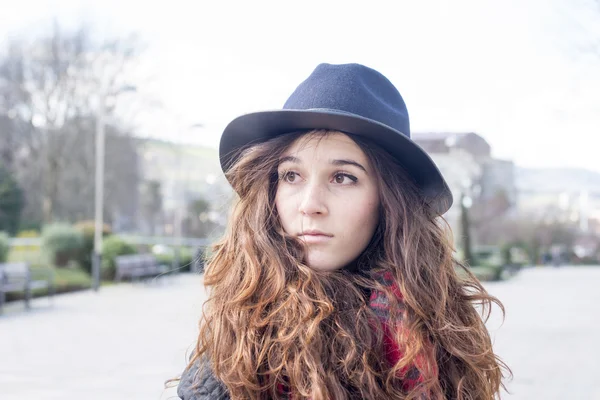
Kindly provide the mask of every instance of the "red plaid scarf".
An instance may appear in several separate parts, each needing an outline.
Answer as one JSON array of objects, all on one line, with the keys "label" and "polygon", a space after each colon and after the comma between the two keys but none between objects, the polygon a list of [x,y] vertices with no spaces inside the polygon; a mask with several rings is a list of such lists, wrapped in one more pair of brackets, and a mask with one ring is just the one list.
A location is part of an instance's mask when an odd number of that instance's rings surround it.
[{"label": "red plaid scarf", "polygon": [[[401,344],[397,343],[394,337],[393,328],[390,324],[390,310],[389,299],[384,291],[375,290],[370,294],[369,306],[377,315],[384,330],[384,338],[383,345],[386,358],[390,365],[394,365],[404,356],[404,350]],[[420,353],[416,358],[414,364],[406,367],[398,371],[398,375],[402,382],[402,389],[408,392],[420,384],[425,380],[424,374],[428,371],[437,375],[437,366],[435,362],[428,362],[428,360],[433,358]],[[381,284],[390,289],[402,306],[403,303],[403,296],[393,276],[390,272],[384,272],[375,275],[374,278]],[[284,384],[279,384],[278,391],[283,395],[282,399],[293,400]],[[407,331],[401,319],[396,329],[402,331]]]},{"label": "red plaid scarf", "polygon": [[[371,293],[369,304],[370,307],[379,318],[384,331],[384,350],[387,360],[390,365],[394,365],[404,356],[404,347],[394,339],[394,328],[390,323],[390,309],[389,300],[385,292],[376,290]],[[433,359],[433,354],[428,355],[423,353],[416,356],[414,364],[408,366],[398,371],[398,375],[402,380],[403,386],[403,390],[410,391],[425,380],[424,374],[431,373],[437,375],[437,366]],[[390,272],[385,272],[375,275],[375,279],[381,284],[390,289],[402,307],[404,302],[402,294],[393,276]],[[406,327],[402,322],[401,318],[396,329],[400,331],[403,338],[409,335],[402,335],[402,333],[408,333]],[[399,311],[403,313],[404,309]]]}]

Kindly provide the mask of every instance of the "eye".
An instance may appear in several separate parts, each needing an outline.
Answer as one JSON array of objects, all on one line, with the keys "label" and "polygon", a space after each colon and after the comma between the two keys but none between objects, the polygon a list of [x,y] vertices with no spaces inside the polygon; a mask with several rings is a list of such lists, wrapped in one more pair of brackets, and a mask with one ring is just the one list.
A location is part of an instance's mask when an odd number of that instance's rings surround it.
[{"label": "eye", "polygon": [[355,176],[345,173],[337,173],[334,177],[334,182],[337,184],[353,184],[357,182],[357,178]]},{"label": "eye", "polygon": [[293,183],[295,182],[298,175],[296,172],[290,171],[284,171],[281,175],[280,179],[283,180],[288,183]]}]

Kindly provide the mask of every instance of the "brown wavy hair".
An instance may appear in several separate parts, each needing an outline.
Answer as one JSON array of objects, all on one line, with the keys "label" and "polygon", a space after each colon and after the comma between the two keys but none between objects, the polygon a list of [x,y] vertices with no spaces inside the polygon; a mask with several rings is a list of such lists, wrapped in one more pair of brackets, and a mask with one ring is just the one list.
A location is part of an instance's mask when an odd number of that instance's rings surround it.
[{"label": "brown wavy hair", "polygon": [[[307,132],[297,132],[283,135],[244,150],[228,172],[228,177],[238,196],[232,209],[226,234],[213,247],[213,254],[206,266],[204,282],[208,292],[195,353],[190,365],[202,358],[208,359],[215,374],[227,387],[232,399],[268,399],[281,397],[281,388],[285,388],[294,399],[309,398],[313,400],[362,398],[369,399],[491,399],[499,397],[507,367],[495,354],[485,324],[494,302],[505,313],[499,300],[489,295],[473,274],[453,258],[452,238],[446,224],[423,200],[415,185],[402,168],[385,150],[360,137],[349,135],[364,151],[376,172],[381,201],[378,227],[368,247],[351,267],[339,271],[326,273],[313,270],[306,265],[302,242],[283,231],[274,202],[278,181],[278,160],[290,145]],[[396,339],[404,349],[404,355],[396,365],[388,365],[383,350],[382,329],[374,329],[378,319],[367,304],[371,290],[384,290],[391,305],[390,326],[404,325],[409,335],[396,333]],[[420,368],[425,380],[409,393],[402,390],[401,369],[414,363],[420,353],[429,355],[429,362]],[[403,304],[374,278],[374,272],[391,272],[403,295]],[[309,137],[323,137],[331,131],[311,131]]]}]

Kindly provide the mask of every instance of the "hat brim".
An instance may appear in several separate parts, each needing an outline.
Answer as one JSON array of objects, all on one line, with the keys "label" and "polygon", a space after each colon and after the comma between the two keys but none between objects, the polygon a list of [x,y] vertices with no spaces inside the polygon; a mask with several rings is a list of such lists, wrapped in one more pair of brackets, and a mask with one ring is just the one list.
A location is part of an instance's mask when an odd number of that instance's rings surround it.
[{"label": "hat brim", "polygon": [[441,215],[449,209],[453,201],[451,192],[441,173],[429,155],[418,145],[405,135],[390,127],[373,120],[349,113],[344,113],[334,110],[313,109],[307,110],[289,110],[262,111],[243,115],[229,123],[222,134],[219,151],[221,167],[224,172],[232,165],[241,150],[251,145],[263,142],[279,135],[301,130],[320,129],[334,130],[365,137],[365,139],[373,141],[392,154],[412,178],[429,204]]}]

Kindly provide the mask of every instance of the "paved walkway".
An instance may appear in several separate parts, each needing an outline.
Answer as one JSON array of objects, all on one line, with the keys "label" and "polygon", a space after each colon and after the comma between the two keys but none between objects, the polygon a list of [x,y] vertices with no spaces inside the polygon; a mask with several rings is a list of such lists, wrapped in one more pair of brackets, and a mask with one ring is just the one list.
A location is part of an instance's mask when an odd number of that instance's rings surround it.
[{"label": "paved walkway", "polygon": [[5,315],[0,317],[0,400],[40,399],[47,400],[145,400],[174,398],[175,389],[165,390],[163,383],[181,372],[197,332],[197,320],[201,310],[203,294],[200,276],[183,275],[165,285],[122,285],[100,289],[99,293],[85,292],[56,296],[53,307],[49,307],[46,299],[35,300],[32,312],[25,312],[21,304],[11,304]]},{"label": "paved walkway", "polygon": [[564,267],[559,269],[547,268],[535,268],[524,271],[512,281],[487,284],[488,291],[503,301],[507,312],[506,320],[501,327],[500,312],[487,324],[495,340],[495,351],[513,368],[514,380],[507,385],[512,395],[505,397],[511,400],[539,399],[548,400],[558,399],[573,400],[600,400],[600,267]]},{"label": "paved walkway", "polygon": [[[197,332],[197,320],[200,315],[203,295],[200,276],[182,275],[166,285],[121,285],[102,289],[99,293],[86,292],[57,296],[52,307],[43,299],[36,300],[32,312],[24,312],[21,303],[10,304],[5,315],[0,316],[0,399],[87,400],[166,400],[175,396],[174,389],[163,389],[164,381],[181,373]],[[496,351],[513,369],[515,379],[507,385],[512,394],[503,397],[511,400],[538,399],[600,399],[600,289],[600,268],[535,269],[526,270],[509,282],[487,284],[489,291],[503,301],[507,309],[507,318],[502,327],[498,312],[488,324],[494,338]]]}]

